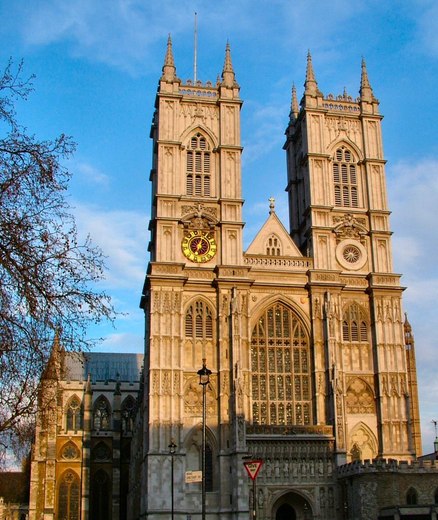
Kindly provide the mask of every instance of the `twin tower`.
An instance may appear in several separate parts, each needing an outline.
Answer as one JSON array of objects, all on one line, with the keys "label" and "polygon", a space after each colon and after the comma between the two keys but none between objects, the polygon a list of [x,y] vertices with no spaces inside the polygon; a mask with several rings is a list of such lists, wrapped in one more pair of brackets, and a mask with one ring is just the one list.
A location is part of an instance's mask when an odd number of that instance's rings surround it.
[{"label": "twin tower", "polygon": [[[158,88],[151,132],[153,145],[150,259],[141,304],[146,316],[145,381],[142,409],[141,469],[143,493],[132,504],[133,509],[158,520],[170,508],[168,444],[173,440],[177,447],[174,457],[176,518],[196,518],[201,498],[199,484],[185,483],[186,472],[200,469],[202,456],[202,390],[197,373],[205,361],[212,374],[207,391],[206,420],[206,494],[208,519],[246,519],[255,500],[260,518],[342,518],[345,499],[336,469],[344,464],[375,458],[410,460],[421,454],[419,416],[414,349],[410,327],[403,319],[400,275],[394,273],[379,108],[363,61],[359,97],[322,95],[308,54],[304,94],[299,105],[294,87],[284,147],[287,161],[286,177],[289,208],[288,230],[279,222],[272,199],[268,217],[247,250],[243,251],[242,182],[240,123],[242,103],[228,45],[222,75],[216,83],[182,82],[177,75],[170,38]],[[243,463],[247,455],[265,461],[257,479],[257,496],[253,498]],[[268,200],[268,191],[259,197]]]}]

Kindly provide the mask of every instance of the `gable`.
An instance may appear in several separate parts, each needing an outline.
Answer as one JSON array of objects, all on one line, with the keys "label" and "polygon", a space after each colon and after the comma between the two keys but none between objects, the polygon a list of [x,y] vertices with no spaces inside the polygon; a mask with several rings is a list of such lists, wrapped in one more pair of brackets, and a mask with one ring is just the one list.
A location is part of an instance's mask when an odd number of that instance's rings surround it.
[{"label": "gable", "polygon": [[276,212],[271,212],[268,218],[249,246],[245,253],[249,255],[277,256],[288,257],[303,257],[303,256],[296,245],[275,213]]}]

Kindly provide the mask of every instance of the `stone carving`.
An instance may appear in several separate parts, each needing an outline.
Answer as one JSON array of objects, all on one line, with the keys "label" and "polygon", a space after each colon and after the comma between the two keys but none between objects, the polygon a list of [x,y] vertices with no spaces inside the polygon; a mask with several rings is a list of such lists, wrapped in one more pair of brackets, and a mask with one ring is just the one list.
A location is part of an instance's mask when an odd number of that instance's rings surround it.
[{"label": "stone carving", "polygon": [[336,242],[338,243],[346,239],[355,239],[359,241],[363,244],[365,244],[366,238],[368,232],[365,226],[365,221],[366,220],[354,217],[352,214],[347,214],[342,216],[332,218],[335,225],[333,231],[336,236]]}]

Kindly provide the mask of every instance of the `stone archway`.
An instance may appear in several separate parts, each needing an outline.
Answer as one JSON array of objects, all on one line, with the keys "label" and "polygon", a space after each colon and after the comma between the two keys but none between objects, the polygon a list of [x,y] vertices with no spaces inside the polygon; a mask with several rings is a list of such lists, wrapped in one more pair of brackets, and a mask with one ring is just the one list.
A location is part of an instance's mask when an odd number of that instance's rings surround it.
[{"label": "stone archway", "polygon": [[290,504],[285,503],[278,508],[276,513],[275,520],[296,520],[297,518],[295,510]]},{"label": "stone archway", "polygon": [[293,492],[287,492],[277,499],[273,506],[271,516],[272,520],[311,520],[313,516],[312,506],[308,500],[300,494]]}]

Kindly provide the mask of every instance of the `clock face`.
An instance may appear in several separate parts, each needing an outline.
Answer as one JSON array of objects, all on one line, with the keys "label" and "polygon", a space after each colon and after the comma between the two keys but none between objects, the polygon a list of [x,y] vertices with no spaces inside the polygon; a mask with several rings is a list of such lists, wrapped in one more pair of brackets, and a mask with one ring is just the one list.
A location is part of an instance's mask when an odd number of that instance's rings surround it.
[{"label": "clock face", "polygon": [[215,241],[213,235],[208,232],[197,230],[193,230],[184,236],[182,243],[182,250],[184,255],[193,262],[197,262],[202,263],[207,262],[215,256],[217,250],[217,246]]}]

